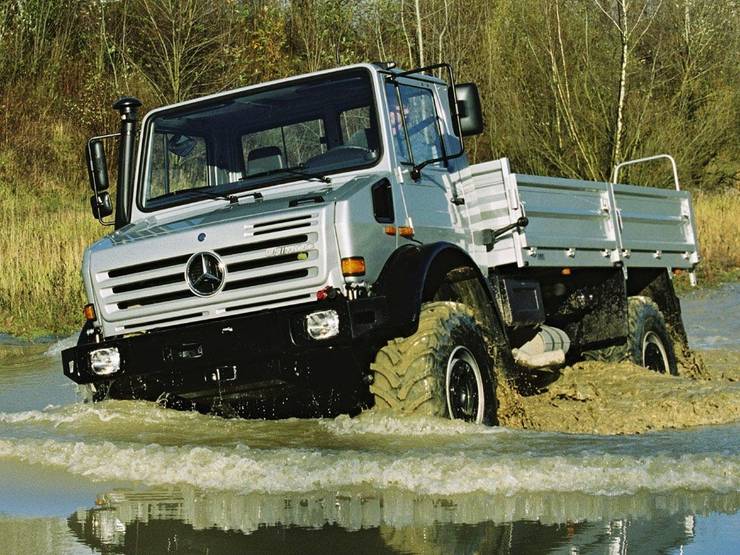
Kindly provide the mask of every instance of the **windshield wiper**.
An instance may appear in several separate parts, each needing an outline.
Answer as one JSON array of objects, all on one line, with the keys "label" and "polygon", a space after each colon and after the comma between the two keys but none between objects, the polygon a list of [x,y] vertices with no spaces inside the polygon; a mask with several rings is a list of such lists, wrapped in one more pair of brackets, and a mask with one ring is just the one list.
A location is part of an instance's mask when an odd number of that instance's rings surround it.
[{"label": "windshield wiper", "polygon": [[329,177],[320,173],[310,172],[304,171],[302,165],[300,166],[285,168],[279,168],[251,175],[247,178],[239,181],[245,181],[252,178],[283,173],[294,175],[305,178],[308,180],[316,180],[328,184],[332,182]]},{"label": "windshield wiper", "polygon": [[195,197],[200,197],[226,200],[233,204],[238,203],[240,198],[251,196],[258,202],[263,200],[263,195],[259,192],[248,192],[224,193],[218,193],[208,190],[204,187],[199,188],[189,189],[174,191],[155,198],[158,201],[164,199],[182,195],[189,195]]},{"label": "windshield wiper", "polygon": [[212,198],[217,199],[230,200],[233,195],[224,193],[218,193],[206,190],[210,187],[201,187],[199,188],[185,189],[174,191],[158,196],[150,200],[156,200],[158,201],[178,196],[187,195],[198,197]]}]

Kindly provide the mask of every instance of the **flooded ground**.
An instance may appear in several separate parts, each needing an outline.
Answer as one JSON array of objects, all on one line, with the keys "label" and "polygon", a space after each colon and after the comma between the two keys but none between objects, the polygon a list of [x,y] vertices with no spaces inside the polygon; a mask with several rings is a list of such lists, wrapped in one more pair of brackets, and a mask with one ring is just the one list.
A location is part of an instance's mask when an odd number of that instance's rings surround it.
[{"label": "flooded ground", "polygon": [[[736,283],[715,291],[692,293],[683,303],[691,343],[705,350],[714,380],[694,383],[693,405],[674,404],[672,409],[698,414],[696,422],[725,422],[714,425],[655,431],[643,424],[640,435],[602,435],[588,418],[573,419],[588,412],[588,395],[616,396],[604,421],[640,417],[650,425],[649,411],[664,413],[680,380],[651,375],[656,403],[642,407],[630,396],[612,395],[608,380],[580,366],[567,371],[551,399],[542,396],[543,407],[525,407],[531,423],[552,411],[561,415],[562,427],[579,433],[493,428],[433,419],[403,419],[370,413],[354,419],[345,417],[329,420],[240,421],[166,410],[149,403],[112,401],[94,405],[76,403],[75,387],[60,374],[58,358],[62,344],[18,347],[10,338],[0,338],[0,536],[3,553],[325,553],[330,549],[337,553],[740,553],[740,425],[730,412],[740,405],[736,377],[740,350],[739,287]],[[641,378],[620,367],[612,375],[643,390]],[[578,429],[578,419],[592,426]],[[711,412],[718,419],[701,421]]]}]

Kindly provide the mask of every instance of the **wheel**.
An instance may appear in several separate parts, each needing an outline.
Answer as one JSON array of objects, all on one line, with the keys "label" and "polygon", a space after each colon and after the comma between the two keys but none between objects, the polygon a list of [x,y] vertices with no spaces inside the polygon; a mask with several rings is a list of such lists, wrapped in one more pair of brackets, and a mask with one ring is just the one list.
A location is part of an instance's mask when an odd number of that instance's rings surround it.
[{"label": "wheel", "polygon": [[370,367],[374,372],[374,380],[370,388],[375,400],[376,408],[411,414],[438,416],[491,425],[496,423],[496,380],[493,370],[493,362],[488,353],[484,332],[474,319],[472,310],[465,305],[451,302],[432,302],[422,306],[418,330],[410,337],[393,339],[379,351]]},{"label": "wheel", "polygon": [[663,316],[658,307],[652,300],[646,297],[629,297],[628,308],[628,331],[627,346],[628,356],[634,363],[660,373],[678,374],[677,363],[672,341]]}]

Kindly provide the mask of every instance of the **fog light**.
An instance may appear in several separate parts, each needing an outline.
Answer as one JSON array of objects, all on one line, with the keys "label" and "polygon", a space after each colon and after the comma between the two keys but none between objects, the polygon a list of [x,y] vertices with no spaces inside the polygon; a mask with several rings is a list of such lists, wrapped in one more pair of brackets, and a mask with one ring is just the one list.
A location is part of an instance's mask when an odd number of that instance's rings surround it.
[{"label": "fog light", "polygon": [[114,347],[94,350],[89,353],[89,358],[92,371],[97,375],[103,376],[112,374],[120,370],[120,355],[118,349]]},{"label": "fog light", "polygon": [[339,332],[339,314],[334,310],[326,310],[311,313],[306,316],[306,328],[309,335],[312,339],[319,340],[327,339],[336,336]]}]

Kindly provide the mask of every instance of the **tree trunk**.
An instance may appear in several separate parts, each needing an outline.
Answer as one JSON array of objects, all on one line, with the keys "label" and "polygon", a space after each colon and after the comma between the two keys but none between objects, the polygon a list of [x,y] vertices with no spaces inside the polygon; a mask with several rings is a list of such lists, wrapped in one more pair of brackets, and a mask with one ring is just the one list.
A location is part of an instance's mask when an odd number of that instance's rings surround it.
[{"label": "tree trunk", "polygon": [[420,9],[420,0],[415,0],[415,14],[416,18],[418,54],[418,62],[420,67],[423,67],[425,65],[424,58],[424,51],[422,31],[422,25]]},{"label": "tree trunk", "polygon": [[617,5],[619,22],[621,46],[620,75],[616,121],[613,138],[610,173],[613,169],[621,160],[622,137],[623,133],[623,123],[627,81],[627,67],[629,52],[629,31],[627,25],[627,0],[618,0]]}]

